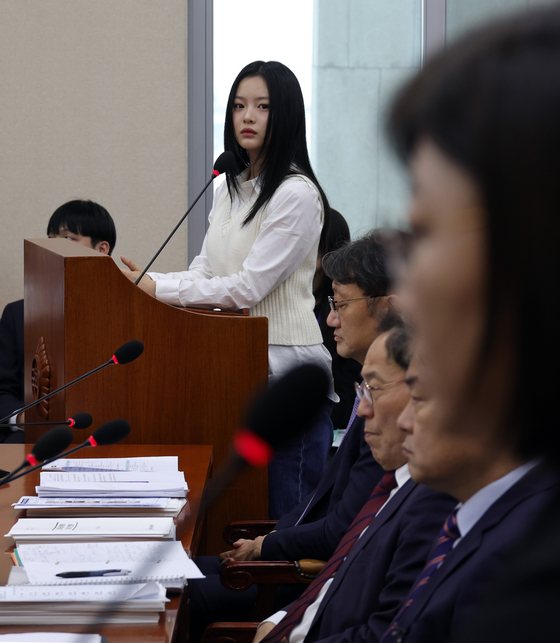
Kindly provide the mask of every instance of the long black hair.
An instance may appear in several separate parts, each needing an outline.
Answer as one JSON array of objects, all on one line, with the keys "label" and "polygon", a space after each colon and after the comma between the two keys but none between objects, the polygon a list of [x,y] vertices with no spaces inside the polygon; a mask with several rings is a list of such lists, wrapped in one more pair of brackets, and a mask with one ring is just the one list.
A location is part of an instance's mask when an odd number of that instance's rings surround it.
[{"label": "long black hair", "polygon": [[486,219],[488,275],[487,279],[486,338],[481,347],[481,366],[506,332],[513,363],[513,384],[510,391],[511,404],[504,420],[522,455],[548,454],[560,462],[560,434],[557,417],[557,373],[560,362],[560,334],[553,302],[559,299],[560,277],[560,7],[556,6],[523,13],[480,30],[465,38],[431,61],[421,73],[403,89],[393,105],[389,124],[394,144],[403,159],[408,160],[422,139],[430,139],[475,180],[482,196]]},{"label": "long black hair", "polygon": [[228,190],[232,199],[238,188],[236,176],[250,165],[247,151],[239,145],[235,137],[233,122],[233,109],[239,85],[245,78],[260,77],[266,83],[269,94],[269,113],[263,148],[265,150],[261,174],[261,191],[255,203],[244,220],[244,225],[250,222],[261,208],[269,202],[275,192],[286,177],[290,175],[300,174],[306,176],[316,187],[322,199],[324,210],[324,222],[320,247],[324,244],[330,219],[330,214],[328,201],[311,167],[307,148],[304,101],[299,82],[291,70],[280,62],[272,61],[255,61],[244,67],[235,80],[230,91],[226,111],[224,134],[224,150],[233,152],[236,164],[226,174]]}]

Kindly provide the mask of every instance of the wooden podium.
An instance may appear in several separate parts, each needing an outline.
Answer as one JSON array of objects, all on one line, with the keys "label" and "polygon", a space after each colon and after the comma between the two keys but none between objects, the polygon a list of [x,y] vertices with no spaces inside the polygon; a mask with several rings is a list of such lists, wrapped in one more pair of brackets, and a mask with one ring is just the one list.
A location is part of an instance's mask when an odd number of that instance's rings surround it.
[{"label": "wooden podium", "polygon": [[[111,365],[26,412],[26,422],[61,421],[78,412],[88,412],[95,418],[92,427],[81,434],[76,430],[76,443],[85,440],[95,428],[112,419],[122,418],[130,422],[132,429],[126,442],[138,444],[205,444],[214,446],[214,472],[229,456],[231,437],[240,424],[244,410],[258,387],[267,383],[267,318],[239,314],[177,308],[158,301],[145,293],[126,278],[111,258],[65,239],[25,239],[25,403],[30,402],[110,360],[116,349],[129,340],[136,339],[144,343],[144,354],[128,365]],[[210,511],[208,519],[207,553],[223,551],[222,530],[232,520],[267,517],[267,470],[251,470],[239,477]],[[34,442],[46,429],[27,429],[25,442]],[[96,455],[86,450],[83,457]]]}]

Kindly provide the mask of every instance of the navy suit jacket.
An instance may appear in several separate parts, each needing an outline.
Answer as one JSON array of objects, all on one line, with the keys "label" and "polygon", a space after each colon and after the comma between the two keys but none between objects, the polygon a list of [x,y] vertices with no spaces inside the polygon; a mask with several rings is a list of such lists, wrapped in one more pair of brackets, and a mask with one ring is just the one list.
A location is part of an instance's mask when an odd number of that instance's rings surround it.
[{"label": "navy suit jacket", "polygon": [[[364,437],[364,421],[360,418],[356,418],[349,429],[345,438],[323,475],[315,492],[307,497],[291,512],[280,519],[275,532],[268,535],[262,543],[261,560],[297,560],[303,557],[326,560],[330,557],[351,523],[367,500],[371,491],[385,472],[374,459]],[[309,504],[308,509],[299,525],[294,525]]]},{"label": "navy suit jacket", "polygon": [[0,321],[0,419],[10,414],[17,409],[23,406],[24,370],[24,309],[23,299],[6,305]]},{"label": "navy suit jacket", "polygon": [[490,507],[478,522],[447,556],[440,568],[433,573],[425,587],[405,613],[399,625],[404,631],[402,639],[396,634],[388,640],[423,643],[427,641],[431,643],[446,642],[459,637],[477,615],[477,609],[483,604],[497,574],[503,571],[514,558],[512,553],[547,505],[560,489],[558,478],[544,472],[538,467],[529,472]]},{"label": "navy suit jacket", "polygon": [[[268,535],[263,541],[261,556],[262,560],[295,560],[304,557],[328,560],[351,523],[367,500],[371,492],[384,473],[380,466],[376,463],[364,438],[364,422],[358,417],[352,424],[342,444],[328,466],[315,492],[302,501],[299,506],[280,520],[277,526],[278,531]],[[256,585],[243,592],[232,592],[223,587],[220,581],[220,562],[217,556],[197,557],[195,561],[206,576],[204,580],[195,580],[190,584],[191,612],[191,631],[201,634],[205,626],[218,620],[247,620],[256,598]],[[277,606],[282,607],[293,600],[305,589],[305,585],[278,585]],[[308,506],[302,521],[298,526],[294,525]]]},{"label": "navy suit jacket", "polygon": [[473,617],[470,624],[453,642],[458,643],[494,643],[501,640],[510,643],[525,643],[533,641],[560,641],[560,624],[555,616],[560,602],[560,495],[557,495],[552,504],[547,506],[536,523],[518,546],[512,557],[512,563],[498,576],[490,594]]},{"label": "navy suit jacket", "polygon": [[350,552],[336,573],[333,581],[321,603],[305,641],[351,642],[378,641],[386,630],[424,565],[428,554],[443,522],[457,504],[456,500],[447,494],[438,493],[409,479],[383,508]]}]

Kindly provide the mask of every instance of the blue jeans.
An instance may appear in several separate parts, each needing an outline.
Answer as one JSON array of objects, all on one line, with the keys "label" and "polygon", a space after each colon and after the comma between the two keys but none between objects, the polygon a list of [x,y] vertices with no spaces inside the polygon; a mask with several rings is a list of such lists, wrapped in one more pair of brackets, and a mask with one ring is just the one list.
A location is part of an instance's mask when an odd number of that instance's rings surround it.
[{"label": "blue jeans", "polygon": [[324,471],[327,456],[333,441],[333,426],[330,416],[333,404],[330,400],[321,411],[314,424],[309,427],[304,433],[276,451],[274,458],[268,467],[269,485],[269,519],[273,520],[278,519],[298,505],[302,499],[316,488]]}]

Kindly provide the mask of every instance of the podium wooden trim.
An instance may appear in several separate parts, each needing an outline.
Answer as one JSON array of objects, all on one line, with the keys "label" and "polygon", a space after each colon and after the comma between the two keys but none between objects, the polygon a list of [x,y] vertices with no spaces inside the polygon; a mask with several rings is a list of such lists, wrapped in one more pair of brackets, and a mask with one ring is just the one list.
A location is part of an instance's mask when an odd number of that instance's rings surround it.
[{"label": "podium wooden trim", "polygon": [[[65,239],[32,239],[25,242],[25,403],[33,401],[32,370],[34,365],[36,385],[53,390],[108,361],[119,346],[132,339],[143,341],[145,348],[143,355],[131,364],[110,366],[51,398],[47,409],[34,408],[26,413],[26,422],[62,421],[74,413],[89,412],[95,422],[88,433],[109,420],[123,418],[130,422],[132,429],[127,442],[139,444],[206,444],[214,446],[215,472],[226,459],[232,435],[240,424],[244,409],[258,387],[266,383],[268,368],[268,319],[235,313],[222,313],[173,307],[152,298],[127,279],[110,257]],[[267,472],[253,469],[234,482],[208,517],[209,552],[223,549],[221,530],[232,520],[267,517]],[[34,442],[44,430],[27,429],[25,442]],[[83,438],[77,433],[76,443]]]}]

